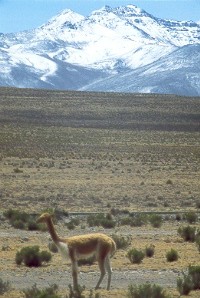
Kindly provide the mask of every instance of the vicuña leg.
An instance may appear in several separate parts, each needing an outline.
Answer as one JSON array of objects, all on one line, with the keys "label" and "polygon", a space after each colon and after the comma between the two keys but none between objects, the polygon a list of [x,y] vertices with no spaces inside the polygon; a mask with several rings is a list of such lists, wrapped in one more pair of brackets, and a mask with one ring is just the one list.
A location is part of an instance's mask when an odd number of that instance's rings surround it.
[{"label": "vicu\u00f1a leg", "polygon": [[110,263],[110,257],[107,255],[104,262],[104,265],[108,274],[107,291],[108,290],[110,289],[111,278],[112,274],[112,269]]},{"label": "vicu\u00f1a leg", "polygon": [[101,257],[98,261],[100,272],[101,274],[96,286],[95,289],[98,289],[104,277],[106,272],[105,270],[105,266],[104,261],[106,259],[102,260]]},{"label": "vicu\u00f1a leg", "polygon": [[78,270],[77,261],[74,260],[72,263],[72,272],[73,282],[73,286],[74,290],[78,290]]}]

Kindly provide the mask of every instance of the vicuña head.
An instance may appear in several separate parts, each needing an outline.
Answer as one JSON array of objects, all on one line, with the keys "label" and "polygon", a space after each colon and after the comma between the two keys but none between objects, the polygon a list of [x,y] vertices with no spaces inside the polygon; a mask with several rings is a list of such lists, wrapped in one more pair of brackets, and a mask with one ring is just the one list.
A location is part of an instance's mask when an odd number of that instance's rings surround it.
[{"label": "vicu\u00f1a head", "polygon": [[48,213],[43,213],[37,220],[38,223],[40,223],[48,221],[50,218],[51,220],[51,215]]},{"label": "vicu\u00f1a head", "polygon": [[64,258],[69,257],[71,261],[72,267],[73,286],[76,291],[78,288],[78,268],[77,263],[78,259],[81,259],[89,257],[94,254],[98,262],[99,267],[101,274],[96,286],[95,289],[98,289],[107,271],[108,275],[107,290],[111,289],[110,287],[112,271],[110,263],[110,258],[116,250],[116,245],[113,239],[105,234],[97,233],[89,234],[74,236],[66,238],[61,238],[57,233],[54,226],[51,215],[48,213],[44,213],[38,218],[37,222],[46,222],[47,226],[52,239],[56,245],[59,251]]}]

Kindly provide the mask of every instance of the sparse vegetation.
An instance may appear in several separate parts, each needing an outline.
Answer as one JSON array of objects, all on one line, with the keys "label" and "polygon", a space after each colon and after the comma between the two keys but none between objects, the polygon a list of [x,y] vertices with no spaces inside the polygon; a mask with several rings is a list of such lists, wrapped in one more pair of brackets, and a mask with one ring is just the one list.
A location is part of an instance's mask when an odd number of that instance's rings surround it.
[{"label": "sparse vegetation", "polygon": [[159,228],[162,224],[162,219],[161,215],[157,214],[153,214],[149,216],[149,220],[152,226],[156,228]]},{"label": "sparse vegetation", "polygon": [[38,289],[37,285],[35,284],[30,288],[22,291],[24,292],[25,298],[61,298],[61,296],[57,294],[58,290],[58,286],[55,284],[44,289]]},{"label": "sparse vegetation", "polygon": [[133,248],[131,249],[127,252],[127,256],[131,263],[138,264],[140,264],[144,258],[145,256],[144,252],[141,250],[135,249],[137,248]]},{"label": "sparse vegetation", "polygon": [[188,269],[188,273],[181,273],[183,274],[183,278],[178,278],[177,281],[177,288],[180,294],[183,295],[187,295],[193,290],[200,290],[200,266],[189,266]]},{"label": "sparse vegetation", "polygon": [[[0,148],[0,164],[1,168],[0,179],[3,183],[0,192],[1,210],[11,209],[34,213],[49,208],[72,212],[96,212],[105,214],[111,210],[112,218],[104,216],[109,225],[115,228],[108,233],[125,237],[130,234],[132,243],[144,248],[151,241],[156,245],[156,254],[152,260],[146,259],[140,266],[144,271],[151,266],[157,270],[162,270],[164,262],[166,273],[173,265],[162,261],[171,244],[180,252],[181,262],[176,262],[176,268],[179,272],[189,264],[198,264],[199,254],[198,230],[196,229],[192,242],[192,231],[189,231],[188,243],[182,243],[182,239],[177,239],[177,222],[173,222],[175,216],[163,215],[162,229],[153,229],[148,225],[142,226],[150,221],[148,215],[143,216],[143,212],[175,211],[179,215],[175,218],[180,221],[187,219],[182,214],[192,210],[199,216],[199,142],[200,138],[199,127],[199,98],[192,98],[177,97],[173,95],[101,93],[0,88]],[[35,233],[13,230],[0,214],[2,221],[2,226],[6,234],[1,235],[2,245],[11,249],[0,249],[1,267],[9,272],[13,271],[13,263],[10,261],[17,250],[22,248],[27,240],[20,236],[29,233],[28,242],[35,245]],[[82,222],[82,217],[76,231],[68,230],[69,235],[75,234],[84,228],[84,232],[94,232],[105,229],[102,224],[88,227],[85,216]],[[118,250],[113,259],[113,269],[125,273],[124,260],[125,251]],[[26,221],[21,215],[13,225],[28,230],[36,230],[34,219]],[[48,266],[49,270],[60,265],[54,263],[56,256]],[[126,245],[126,239],[119,239],[119,246]],[[121,217],[127,217],[125,226],[121,226]],[[61,220],[59,228],[68,229]],[[115,296],[112,289],[110,295],[106,293],[106,297]],[[38,236],[38,245],[44,244]],[[181,234],[185,237],[187,231],[182,230]],[[72,221],[72,229],[77,226]],[[186,254],[185,247],[189,247]],[[164,236],[160,235],[164,230]]]},{"label": "sparse vegetation", "polygon": [[126,249],[131,243],[131,237],[127,236],[121,236],[116,234],[112,234],[112,237],[116,244],[117,249]]},{"label": "sparse vegetation", "polygon": [[188,212],[187,212],[184,217],[185,217],[186,221],[190,224],[192,224],[196,223],[198,219],[198,215],[194,212],[190,212],[192,211]]},{"label": "sparse vegetation", "polygon": [[116,223],[112,218],[112,217],[106,215],[106,216],[103,214],[99,214],[95,215],[89,215],[87,219],[87,222],[90,227],[99,226],[101,226],[105,228],[114,228],[116,224]]},{"label": "sparse vegetation", "polygon": [[181,274],[183,274],[183,278],[178,278],[177,281],[177,289],[181,296],[182,295],[187,295],[191,292],[193,288],[193,284],[192,280],[190,276],[184,273]]},{"label": "sparse vegetation", "polygon": [[179,257],[178,252],[174,249],[172,249],[166,253],[166,258],[168,262],[172,262],[177,261]]},{"label": "sparse vegetation", "polygon": [[128,288],[128,292],[127,297],[130,298],[167,298],[167,297],[169,298],[166,294],[164,289],[161,287],[157,285],[153,285],[146,283],[148,284],[143,284],[138,286],[134,285],[135,286],[131,285]]},{"label": "sparse vegetation", "polygon": [[191,276],[192,281],[193,285],[193,289],[196,290],[200,290],[200,266],[189,266],[188,271],[188,275]]},{"label": "sparse vegetation", "polygon": [[39,246],[29,246],[23,248],[19,251],[17,252],[15,257],[15,261],[17,265],[21,265],[23,262],[26,266],[31,267],[38,267],[42,265],[42,262],[49,262],[51,259],[51,255],[50,253],[46,251],[41,251],[40,253]]},{"label": "sparse vegetation", "polygon": [[34,217],[28,213],[13,209],[9,209],[4,212],[4,215],[9,221],[12,226],[17,229],[26,229],[32,231],[37,230],[41,230],[43,229],[43,225],[39,224],[37,224]]},{"label": "sparse vegetation", "polygon": [[178,229],[178,233],[184,240],[185,241],[194,242],[196,237],[196,231],[197,231],[196,227],[190,226],[189,225],[185,227],[179,227]]},{"label": "sparse vegetation", "polygon": [[0,278],[0,295],[2,295],[10,290],[11,286],[9,282],[7,280],[6,282],[4,281]]},{"label": "sparse vegetation", "polygon": [[155,252],[155,246],[151,244],[150,246],[146,246],[145,251],[146,258],[147,257],[153,257],[153,256]]}]

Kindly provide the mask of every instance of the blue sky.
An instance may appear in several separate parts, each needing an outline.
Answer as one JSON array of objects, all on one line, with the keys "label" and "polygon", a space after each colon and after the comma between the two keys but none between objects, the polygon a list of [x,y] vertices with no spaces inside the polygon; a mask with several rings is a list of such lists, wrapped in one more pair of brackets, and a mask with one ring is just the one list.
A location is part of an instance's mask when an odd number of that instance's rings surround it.
[{"label": "blue sky", "polygon": [[130,4],[136,5],[157,17],[169,19],[182,20],[187,20],[200,21],[200,0],[120,0],[48,0],[0,0],[0,32],[5,33],[16,32],[36,28],[45,23],[52,17],[54,16],[64,9],[69,8],[83,15],[89,15],[91,11],[98,9],[106,5],[113,7]]}]

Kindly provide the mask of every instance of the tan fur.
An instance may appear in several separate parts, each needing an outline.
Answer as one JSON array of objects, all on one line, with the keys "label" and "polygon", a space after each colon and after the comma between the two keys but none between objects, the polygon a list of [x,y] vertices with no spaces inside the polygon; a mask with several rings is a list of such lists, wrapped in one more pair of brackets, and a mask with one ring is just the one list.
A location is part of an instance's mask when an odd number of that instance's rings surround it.
[{"label": "tan fur", "polygon": [[107,270],[108,275],[108,279],[107,288],[109,291],[110,287],[112,270],[110,264],[110,258],[114,253],[116,249],[116,245],[112,238],[104,234],[98,233],[88,234],[75,236],[64,238],[59,237],[55,230],[50,214],[44,213],[39,217],[38,222],[45,222],[47,225],[50,234],[53,240],[57,246],[59,251],[64,258],[69,257],[71,261],[72,265],[72,269],[73,283],[74,289],[78,289],[77,264],[77,260],[82,258],[86,258],[94,254],[98,262],[101,273],[99,280],[96,286],[96,289],[99,288]]}]

